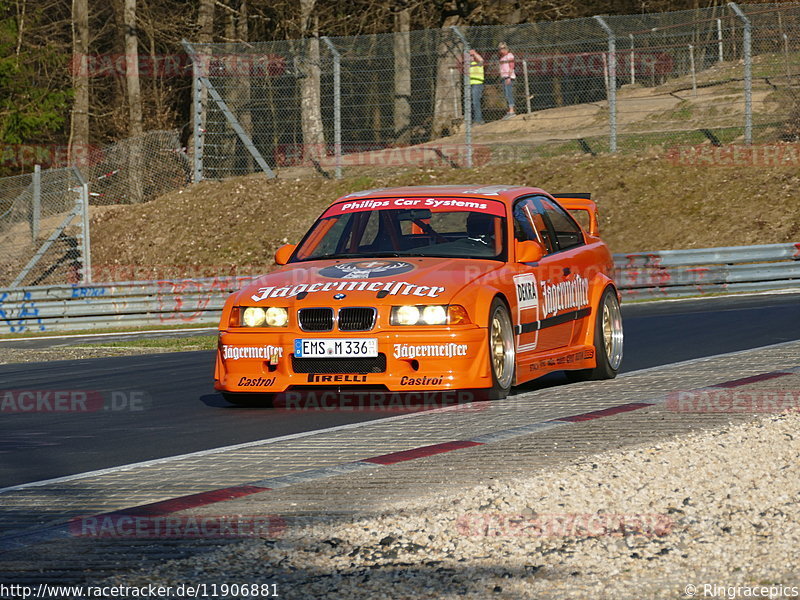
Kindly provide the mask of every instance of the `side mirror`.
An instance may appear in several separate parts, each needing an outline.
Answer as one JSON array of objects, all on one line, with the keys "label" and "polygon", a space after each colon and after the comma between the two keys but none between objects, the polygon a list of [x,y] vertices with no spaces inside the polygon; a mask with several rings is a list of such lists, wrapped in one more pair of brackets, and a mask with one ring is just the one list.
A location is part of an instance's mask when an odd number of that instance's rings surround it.
[{"label": "side mirror", "polygon": [[519,263],[527,263],[538,262],[544,256],[545,252],[543,246],[539,243],[535,241],[516,241],[516,261]]},{"label": "side mirror", "polygon": [[285,244],[278,249],[275,254],[274,261],[279,265],[285,265],[288,261],[294,251],[296,247],[296,244]]}]

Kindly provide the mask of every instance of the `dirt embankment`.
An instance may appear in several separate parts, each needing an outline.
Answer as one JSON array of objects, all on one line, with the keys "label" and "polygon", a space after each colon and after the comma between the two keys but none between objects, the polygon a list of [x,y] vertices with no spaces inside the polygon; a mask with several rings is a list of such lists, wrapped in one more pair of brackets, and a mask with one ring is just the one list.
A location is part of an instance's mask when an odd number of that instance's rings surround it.
[{"label": "dirt embankment", "polygon": [[256,271],[271,264],[274,250],[285,242],[297,242],[322,209],[338,196],[357,190],[396,185],[464,183],[533,185],[554,192],[591,192],[601,208],[601,232],[615,252],[743,245],[800,241],[800,175],[796,161],[780,166],[719,166],[712,164],[679,165],[673,156],[581,156],[540,159],[524,164],[489,165],[472,170],[429,168],[378,170],[336,181],[315,178],[268,181],[262,174],[215,182],[205,182],[167,195],[144,205],[119,207],[96,214],[92,220],[93,263],[98,272],[116,266],[156,266],[156,276],[179,275],[169,269],[211,275],[221,267],[253,266]]}]

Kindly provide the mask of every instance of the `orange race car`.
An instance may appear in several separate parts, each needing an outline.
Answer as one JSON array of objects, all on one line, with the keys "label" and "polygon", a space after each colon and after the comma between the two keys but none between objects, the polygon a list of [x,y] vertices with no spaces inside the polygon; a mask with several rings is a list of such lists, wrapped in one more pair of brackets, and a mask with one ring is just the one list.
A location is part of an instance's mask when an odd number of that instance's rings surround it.
[{"label": "orange race car", "polygon": [[618,292],[612,279],[612,254],[599,236],[596,205],[587,194],[550,194],[538,188],[502,186],[431,186],[372,190],[345,195],[325,210],[298,245],[281,246],[274,258],[280,267],[229,297],[222,312],[215,370],[215,387],[232,403],[249,403],[291,390],[309,390],[409,392],[483,389],[490,398],[504,398],[512,386],[561,369],[573,380],[614,378],[622,360],[623,334]]}]

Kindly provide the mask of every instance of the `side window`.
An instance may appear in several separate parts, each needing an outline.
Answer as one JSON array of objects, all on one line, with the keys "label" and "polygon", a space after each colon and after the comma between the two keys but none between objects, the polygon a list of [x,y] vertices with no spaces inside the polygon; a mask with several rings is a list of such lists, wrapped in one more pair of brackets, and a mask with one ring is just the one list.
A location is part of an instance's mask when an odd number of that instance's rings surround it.
[{"label": "side window", "polygon": [[562,208],[546,198],[541,198],[541,202],[544,210],[553,228],[555,235],[558,248],[563,250],[575,247],[584,244],[584,240],[580,228],[572,217]]},{"label": "side window", "polygon": [[537,241],[545,246],[546,253],[550,254],[555,251],[551,233],[539,209],[536,205],[534,198],[524,198],[516,203],[513,210],[515,238],[521,241]]}]

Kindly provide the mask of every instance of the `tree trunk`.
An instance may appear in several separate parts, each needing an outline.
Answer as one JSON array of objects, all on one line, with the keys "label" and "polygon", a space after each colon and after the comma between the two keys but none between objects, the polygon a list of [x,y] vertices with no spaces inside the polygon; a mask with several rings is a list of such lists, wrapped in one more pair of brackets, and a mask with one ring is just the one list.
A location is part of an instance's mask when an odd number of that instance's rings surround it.
[{"label": "tree trunk", "polygon": [[[225,65],[226,77],[223,84],[217,88],[224,99],[234,118],[238,118],[240,99],[240,81],[242,77],[238,70],[239,66],[238,56],[236,52],[231,53],[227,46],[220,57],[225,59]],[[222,125],[224,134],[222,138],[221,166],[225,169],[227,176],[235,176],[240,174],[237,170],[237,152],[239,139],[234,130],[220,112],[219,119],[226,122]],[[236,37],[236,16],[232,10],[226,10],[224,17],[224,36],[227,44],[232,44]]]},{"label": "tree trunk", "polygon": [[73,0],[72,5],[73,37],[73,55],[72,59],[74,99],[71,117],[71,135],[68,159],[71,164],[82,157],[86,157],[89,145],[89,78],[88,67],[89,33],[88,5],[87,0]]},{"label": "tree trunk", "polygon": [[393,38],[394,64],[394,127],[395,143],[399,145],[407,145],[410,140],[411,107],[410,103],[411,95],[410,25],[410,11],[406,8],[396,13],[394,19],[394,26],[395,32]]},{"label": "tree trunk", "polygon": [[[251,82],[250,75],[245,75],[240,78],[241,84],[241,107],[239,111],[239,118],[241,126],[254,143],[254,145],[256,141],[253,134],[253,119],[251,103]],[[237,31],[239,42],[249,42],[248,11],[247,0],[241,0],[237,25]],[[254,157],[246,150],[244,152],[244,167],[248,173],[255,171]],[[249,60],[245,63],[252,66],[253,60]],[[249,58],[255,58],[251,54]]]},{"label": "tree trunk", "polygon": [[[196,48],[200,55],[196,57],[201,63],[194,65],[204,75],[208,75],[206,67],[209,62],[204,58],[209,52],[202,46],[213,42],[214,24],[215,0],[199,0],[197,20],[198,35]],[[201,85],[200,90],[201,121],[200,129],[206,132],[206,116],[208,104],[208,91],[205,86]],[[194,136],[198,133],[194,131],[195,115],[195,105],[194,100],[191,104],[190,119],[192,126],[187,142],[187,147],[190,153],[194,154]]]},{"label": "tree trunk", "polygon": [[300,81],[301,103],[301,126],[303,134],[304,156],[305,161],[320,161],[325,155],[325,144],[323,124],[321,113],[321,88],[320,47],[317,16],[310,17],[315,5],[315,0],[300,0],[302,32],[304,37],[311,33],[311,37],[305,41],[306,47],[306,57],[302,77]]},{"label": "tree trunk", "polygon": [[197,41],[201,44],[209,43],[213,42],[214,17],[215,5],[215,0],[199,0],[199,5],[197,21],[198,29],[198,36]]},{"label": "tree trunk", "polygon": [[[453,123],[458,117],[460,82],[462,78],[462,74],[458,68],[461,63],[459,56],[462,50],[460,42],[449,28],[460,23],[460,15],[450,15],[445,18],[442,28],[440,41],[437,50],[437,69],[433,119],[431,129],[431,137],[439,137],[449,134]],[[455,76],[452,69],[456,69]]]},{"label": "tree trunk", "polygon": [[130,124],[130,136],[140,136],[143,130],[142,121],[142,110],[139,71],[138,40],[136,21],[136,0],[125,0],[124,10],[126,68],[126,79]]},{"label": "tree trunk", "polygon": [[143,130],[141,97],[139,71],[138,38],[136,27],[136,0],[125,0],[123,16],[125,29],[126,81],[126,90],[129,113],[129,132],[131,136],[128,175],[129,190],[131,202],[138,203],[143,201],[143,195],[142,182],[144,177],[142,155],[142,136]]}]

